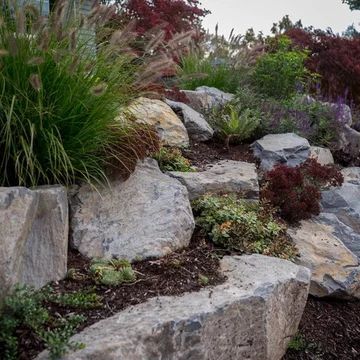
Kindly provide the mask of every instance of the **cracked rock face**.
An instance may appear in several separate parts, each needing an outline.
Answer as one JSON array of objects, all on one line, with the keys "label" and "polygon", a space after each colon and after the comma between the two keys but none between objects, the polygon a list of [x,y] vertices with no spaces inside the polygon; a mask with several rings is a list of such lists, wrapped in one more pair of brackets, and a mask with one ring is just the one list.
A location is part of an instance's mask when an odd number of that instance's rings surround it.
[{"label": "cracked rock face", "polygon": [[[101,360],[134,360],[155,359],[178,360],[227,360],[242,359],[257,360],[261,359],[280,360],[286,352],[288,342],[296,332],[307,299],[310,275],[308,270],[287,261],[258,255],[235,257],[225,257],[220,264],[227,279],[224,284],[176,297],[161,297],[151,299],[145,303],[131,307],[107,319],[102,320],[74,336],[71,340],[84,343],[86,348],[64,356],[64,360],[80,360],[84,359]],[[46,359],[47,353],[43,352],[37,359]]]},{"label": "cracked rock face", "polygon": [[349,250],[340,239],[336,236],[337,232],[333,226],[325,224],[322,215],[314,220],[302,221],[299,228],[288,229],[288,233],[298,248],[300,255],[298,263],[310,269],[312,273],[311,281],[310,294],[319,297],[329,296],[346,299],[353,298],[360,298],[360,266],[358,257]]},{"label": "cracked rock face", "polygon": [[67,270],[68,230],[68,205],[66,189],[60,186],[44,186],[32,189],[21,187],[0,187],[0,298],[6,295],[14,285],[18,283],[30,285],[39,288],[51,281],[56,281],[65,277]]},{"label": "cracked rock face", "polygon": [[111,189],[104,189],[99,192],[87,186],[81,187],[78,192],[71,200],[71,215],[72,245],[84,255],[90,258],[100,257],[109,258],[124,258],[130,260],[164,256],[173,250],[187,246],[191,239],[195,224],[186,188],[178,181],[162,173],[159,169],[156,160],[147,159],[143,162],[138,164],[133,174],[125,182],[119,179],[111,182]]},{"label": "cracked rock face", "polygon": [[241,193],[243,198],[250,199],[258,199],[259,195],[259,190],[258,177],[255,164],[245,162],[228,160],[224,160],[206,167],[205,171],[199,172],[169,172],[169,175],[177,179],[188,188],[189,194],[191,200],[195,199],[205,194],[212,193],[227,193],[236,192]]},{"label": "cracked rock face", "polygon": [[288,133],[284,134],[273,134],[267,135],[260,139],[254,142],[252,146],[254,154],[261,162],[260,167],[262,170],[267,171],[271,170],[275,165],[282,164],[286,165],[290,167],[294,167],[302,163],[308,159],[310,155],[310,145],[307,139],[301,137],[293,133]]}]

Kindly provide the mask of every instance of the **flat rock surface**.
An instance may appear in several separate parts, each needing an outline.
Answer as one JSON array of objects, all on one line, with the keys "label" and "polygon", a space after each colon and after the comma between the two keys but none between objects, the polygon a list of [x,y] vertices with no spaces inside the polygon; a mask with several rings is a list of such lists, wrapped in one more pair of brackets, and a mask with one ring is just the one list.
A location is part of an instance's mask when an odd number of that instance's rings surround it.
[{"label": "flat rock surface", "polygon": [[244,198],[253,199],[257,199],[259,195],[259,190],[258,177],[255,164],[245,162],[229,160],[223,160],[219,162],[205,167],[205,171],[199,172],[169,172],[169,175],[177,179],[186,186],[189,192],[190,199],[195,199],[207,193],[238,192],[242,194]]},{"label": "flat rock surface", "polygon": [[67,270],[68,234],[68,205],[66,189],[60,186],[45,186],[32,189],[21,187],[0,187],[0,194],[0,299],[17,283],[26,284],[39,288],[52,281],[56,281],[65,277]]},{"label": "flat rock surface", "polygon": [[310,294],[319,297],[329,296],[346,299],[351,298],[360,298],[360,268],[359,260],[343,243],[336,235],[336,231],[333,226],[324,224],[317,221],[308,220],[302,221],[299,228],[288,229],[288,233],[294,242],[299,251],[300,255],[298,263],[308,268],[312,271]]},{"label": "flat rock surface", "polygon": [[163,143],[170,146],[185,147],[189,146],[189,139],[187,131],[184,125],[171,108],[165,103],[159,100],[141,97],[131,104],[129,108],[130,113],[135,117],[136,122],[143,124],[146,124],[154,126],[160,138]]},{"label": "flat rock surface", "polygon": [[72,245],[87,257],[124,258],[131,260],[162,256],[176,249],[184,247],[189,244],[195,225],[186,188],[178,181],[162,173],[159,169],[156,160],[147,159],[139,164],[132,175],[125,182],[119,179],[112,182],[110,189],[103,189],[99,192],[87,186],[81,187],[76,195],[71,199],[71,213]]},{"label": "flat rock surface", "polygon": [[[285,353],[288,342],[296,332],[307,299],[310,274],[308,270],[287,261],[258,255],[237,257],[226,257],[222,260],[221,267],[228,280],[223,284],[215,287],[207,288],[195,293],[188,293],[179,297],[164,297],[154,298],[144,303],[127,309],[107,319],[100,321],[70,339],[85,344],[84,349],[66,355],[63,359],[72,360],[88,359],[97,360],[134,360],[155,359],[210,360],[257,359],[280,360]],[[43,352],[37,359],[46,359],[47,353]]]},{"label": "flat rock surface", "polygon": [[260,166],[262,170],[267,171],[272,169],[276,164],[284,164],[291,167],[295,167],[308,159],[310,155],[310,145],[307,139],[301,137],[293,133],[287,133],[285,134],[273,134],[267,135],[253,143],[252,147],[255,155],[261,162]]}]

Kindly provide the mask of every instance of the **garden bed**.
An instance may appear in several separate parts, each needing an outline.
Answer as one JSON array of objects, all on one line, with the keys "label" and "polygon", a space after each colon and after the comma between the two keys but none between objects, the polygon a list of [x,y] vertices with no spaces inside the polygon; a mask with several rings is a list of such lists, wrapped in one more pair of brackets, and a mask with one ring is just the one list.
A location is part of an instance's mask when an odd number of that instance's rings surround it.
[{"label": "garden bed", "polygon": [[309,299],[300,324],[298,336],[292,341],[292,345],[285,356],[283,360],[311,360],[315,359],[338,360],[360,359],[360,302],[346,302],[331,300],[321,300],[309,297]]},{"label": "garden bed", "polygon": [[[87,319],[75,330],[78,332],[94,323],[111,316],[129,306],[144,302],[148,299],[157,296],[177,296],[187,292],[198,291],[206,285],[217,285],[226,280],[219,272],[219,262],[220,256],[216,255],[216,250],[197,233],[188,248],[173,253],[163,258],[136,262],[132,265],[137,277],[136,282],[123,284],[115,287],[104,286],[95,282],[90,275],[90,261],[74,251],[70,251],[68,267],[74,275],[72,279],[68,278],[51,286],[55,294],[64,294],[90,291],[102,297],[101,305],[95,308],[85,309],[59,305],[46,301],[45,306],[53,318],[65,317],[70,314],[83,315]],[[19,359],[25,360],[34,358],[40,351],[44,350],[44,345],[28,328],[21,328],[16,332],[20,343],[19,350]]]}]

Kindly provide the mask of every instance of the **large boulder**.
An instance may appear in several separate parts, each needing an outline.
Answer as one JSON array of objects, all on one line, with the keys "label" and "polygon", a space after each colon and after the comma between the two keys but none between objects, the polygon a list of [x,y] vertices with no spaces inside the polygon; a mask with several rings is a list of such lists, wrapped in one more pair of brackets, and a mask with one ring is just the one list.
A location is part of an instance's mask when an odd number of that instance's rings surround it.
[{"label": "large boulder", "polygon": [[260,166],[262,170],[267,171],[272,169],[276,164],[284,164],[291,167],[295,167],[308,159],[310,155],[310,145],[307,139],[301,137],[293,133],[286,133],[284,134],[269,134],[258,140],[253,143],[252,146],[254,154],[261,162]]},{"label": "large boulder", "polygon": [[171,108],[165,103],[159,100],[141,97],[131,104],[129,111],[135,119],[135,121],[141,124],[146,124],[154,126],[162,142],[166,145],[180,147],[187,147],[189,144],[189,139],[187,131],[184,125]]},{"label": "large boulder", "polygon": [[200,142],[209,140],[214,136],[214,131],[205,119],[203,115],[193,109],[189,106],[183,103],[169,100],[166,100],[166,103],[177,113],[178,113],[184,124],[186,128],[191,139],[195,140]]},{"label": "large boulder", "polygon": [[176,180],[162,173],[159,169],[156,160],[147,159],[136,167],[135,172],[125,181],[118,179],[111,181],[111,188],[96,190],[87,185],[80,187],[79,191],[71,200],[71,217],[72,245],[84,255],[90,258],[100,257],[109,258],[125,258],[130,260],[164,256],[171,251],[188,245],[194,229],[194,220],[186,188]]},{"label": "large boulder", "polygon": [[255,164],[245,162],[228,160],[224,160],[215,164],[209,165],[201,172],[169,172],[168,174],[178,180],[187,187],[189,194],[191,200],[199,197],[207,193],[226,193],[237,192],[241,193],[244,198],[251,199],[257,199],[259,195],[259,190],[258,177]]},{"label": "large boulder", "polygon": [[234,95],[229,93],[224,92],[218,89],[213,87],[202,86],[195,89],[195,91],[189,90],[181,90],[185,94],[189,101],[189,105],[194,109],[199,112],[203,113],[209,111],[211,108],[221,106],[232,100],[234,97]]},{"label": "large boulder", "polygon": [[319,297],[323,297],[328,296],[347,299],[350,298],[356,298],[360,299],[360,268],[359,259],[347,248],[336,234],[336,229],[332,226],[318,222],[321,218],[317,220],[302,221],[300,227],[289,229],[288,232],[299,251],[300,257],[296,262],[310,269],[312,273],[310,290],[310,294]]},{"label": "large boulder", "polygon": [[330,150],[326,148],[315,146],[311,146],[310,149],[310,157],[316,159],[319,164],[324,165],[330,165],[334,164],[334,159],[332,154]]},{"label": "large boulder", "polygon": [[[310,275],[308,270],[287,261],[258,255],[238,257],[225,257],[222,261],[221,266],[227,278],[225,283],[215,287],[207,288],[195,293],[188,293],[178,297],[164,297],[154,298],[142,304],[131,307],[109,318],[96,323],[73,337],[71,341],[83,343],[86,347],[65,356],[64,360],[80,360],[84,359],[101,360],[142,360],[147,359],[200,360],[219,359],[280,360],[285,353],[288,343],[297,330],[307,298]],[[37,359],[41,360],[46,359],[47,353],[43,352]]]},{"label": "large boulder", "polygon": [[0,257],[0,298],[4,297],[16,283],[26,284],[39,288],[52,281],[61,280],[67,273],[68,227],[68,206],[66,188],[59,186],[33,188],[32,190],[22,187],[0,187],[0,232],[1,236]]}]

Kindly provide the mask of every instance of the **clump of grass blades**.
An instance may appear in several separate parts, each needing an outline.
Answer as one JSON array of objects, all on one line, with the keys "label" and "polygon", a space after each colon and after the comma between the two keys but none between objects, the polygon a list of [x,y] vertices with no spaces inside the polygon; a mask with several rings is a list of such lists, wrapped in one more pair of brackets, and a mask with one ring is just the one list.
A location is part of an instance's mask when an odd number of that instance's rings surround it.
[{"label": "clump of grass blades", "polygon": [[6,7],[16,11],[1,10],[0,39],[0,186],[24,185],[29,186],[54,183],[69,184],[81,181],[96,183],[106,181],[105,168],[111,164],[126,170],[140,157],[151,151],[156,144],[155,136],[149,136],[152,140],[149,144],[139,140],[144,132],[150,135],[151,129],[140,129],[129,121],[116,121],[115,119],[121,109],[136,97],[134,85],[138,68],[135,64],[134,55],[123,50],[109,41],[96,45],[96,51],[80,34],[81,30],[87,27],[101,24],[111,12],[96,4],[88,19],[67,18],[69,1],[60,1],[50,18],[46,22],[34,6],[28,5],[17,8],[14,2]]}]

